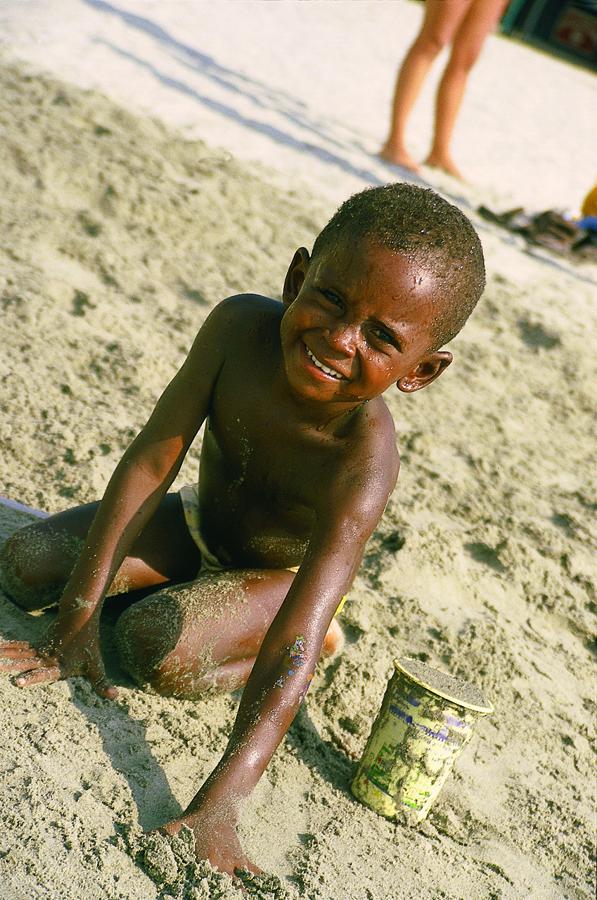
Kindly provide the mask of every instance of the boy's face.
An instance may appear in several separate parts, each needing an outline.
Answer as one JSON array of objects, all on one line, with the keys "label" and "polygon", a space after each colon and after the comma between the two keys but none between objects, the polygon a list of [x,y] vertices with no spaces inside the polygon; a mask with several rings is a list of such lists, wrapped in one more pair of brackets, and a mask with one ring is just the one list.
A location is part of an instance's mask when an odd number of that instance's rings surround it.
[{"label": "boy's face", "polygon": [[281,323],[281,340],[287,377],[293,390],[305,399],[349,405],[357,405],[378,396],[394,383],[404,392],[414,392],[434,380],[451,362],[451,354],[445,351],[428,351],[433,342],[431,325],[443,302],[441,280],[428,268],[405,255],[368,242],[361,242],[351,246],[347,241],[325,251],[312,261],[304,247],[297,251],[290,266],[284,286],[283,301],[287,307]]}]

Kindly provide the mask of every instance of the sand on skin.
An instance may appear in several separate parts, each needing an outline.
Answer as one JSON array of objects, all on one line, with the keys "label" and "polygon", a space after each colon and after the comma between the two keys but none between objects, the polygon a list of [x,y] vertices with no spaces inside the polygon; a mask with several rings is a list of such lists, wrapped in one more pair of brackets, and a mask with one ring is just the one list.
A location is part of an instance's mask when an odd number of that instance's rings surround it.
[{"label": "sand on skin", "polygon": [[[590,435],[594,370],[589,337],[595,334],[595,269],[574,267],[546,254],[528,255],[519,243],[486,226],[482,229],[489,274],[486,298],[453,348],[458,362],[434,388],[408,399],[389,393],[404,458],[400,484],[370,545],[344,616],[348,645],[341,658],[322,665],[304,707],[246,810],[241,832],[250,855],[280,879],[262,887],[261,895],[330,898],[587,897],[594,893],[591,848],[592,611]],[[3,493],[52,511],[98,497],[120,455],[185,354],[202,319],[217,300],[244,288],[278,296],[287,261],[298,243],[309,244],[331,211],[332,201],[282,190],[279,175],[246,164],[78,89],[5,62],[0,71],[2,242],[0,248]],[[0,876],[4,897],[124,898],[241,896],[227,879],[189,861],[187,848],[154,846],[140,835],[183,807],[222,752],[238,699],[228,696],[191,702],[161,699],[124,684],[118,704],[102,702],[78,679],[22,694],[3,678],[0,759],[5,824],[0,839]],[[351,800],[347,785],[384,691],[394,655],[418,656],[480,686],[495,704],[495,715],[482,723],[426,824],[418,831],[394,826]],[[0,626],[5,637],[39,637],[50,617],[27,617],[1,597]],[[23,524],[24,516],[0,510],[1,537]],[[197,445],[180,473],[179,483],[196,477]],[[104,636],[111,668],[117,674],[108,621]]]}]

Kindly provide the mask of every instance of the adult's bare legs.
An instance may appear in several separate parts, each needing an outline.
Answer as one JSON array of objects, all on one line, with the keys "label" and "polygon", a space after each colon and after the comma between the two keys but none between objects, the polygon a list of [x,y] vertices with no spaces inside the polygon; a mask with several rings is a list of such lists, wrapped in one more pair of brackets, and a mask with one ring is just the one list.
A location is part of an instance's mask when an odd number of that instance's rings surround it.
[{"label": "adult's bare legs", "polygon": [[435,124],[433,144],[425,164],[438,168],[457,178],[463,178],[452,158],[450,147],[455,124],[462,102],[469,74],[479,56],[487,36],[497,24],[509,0],[473,0],[461,21],[454,35],[450,57],[439,85],[436,97]]},{"label": "adult's bare legs", "polygon": [[407,121],[427,75],[439,52],[450,42],[472,0],[427,0],[423,22],[420,32],[408,52],[398,73],[393,100],[390,129],[388,137],[380,152],[380,156],[388,161],[414,171],[418,171],[418,166],[406,148],[405,137]]}]

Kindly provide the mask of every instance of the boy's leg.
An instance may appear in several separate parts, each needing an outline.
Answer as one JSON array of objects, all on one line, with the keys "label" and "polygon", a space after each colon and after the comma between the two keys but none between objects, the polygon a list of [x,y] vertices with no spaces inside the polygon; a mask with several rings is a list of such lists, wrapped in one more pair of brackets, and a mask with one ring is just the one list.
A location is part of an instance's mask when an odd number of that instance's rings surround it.
[{"label": "boy's leg", "polygon": [[[28,610],[42,609],[57,602],[81,550],[86,536],[99,504],[96,502],[73,508],[34,523],[14,533],[0,549],[0,584],[18,605]],[[166,495],[155,513],[135,542],[113,581],[109,594],[155,587],[161,584],[186,581],[195,576],[201,564],[201,556],[187,529],[180,499],[176,492]]]},{"label": "boy's leg", "polygon": [[436,100],[436,114],[434,140],[431,150],[426,160],[426,164],[440,168],[456,177],[462,177],[451,157],[450,146],[453,131],[457,116],[460,109],[469,73],[478,58],[488,33],[495,28],[507,4],[507,0],[474,0],[458,27],[453,42],[451,55],[439,85]]},{"label": "boy's leg", "polygon": [[[295,575],[287,570],[233,570],[201,575],[195,582],[164,589],[134,604],[121,614],[116,625],[116,639],[121,662],[138,684],[151,686],[159,694],[193,699],[210,689],[232,690],[245,684],[267,631],[282,603]],[[324,642],[324,655],[331,655],[342,643],[342,631],[334,619]]]},{"label": "boy's leg", "polygon": [[439,52],[450,42],[472,0],[426,0],[424,20],[418,36],[406,55],[398,75],[393,100],[390,132],[380,154],[384,159],[417,172],[418,167],[406,149],[405,140],[406,123],[422,87],[423,82]]}]

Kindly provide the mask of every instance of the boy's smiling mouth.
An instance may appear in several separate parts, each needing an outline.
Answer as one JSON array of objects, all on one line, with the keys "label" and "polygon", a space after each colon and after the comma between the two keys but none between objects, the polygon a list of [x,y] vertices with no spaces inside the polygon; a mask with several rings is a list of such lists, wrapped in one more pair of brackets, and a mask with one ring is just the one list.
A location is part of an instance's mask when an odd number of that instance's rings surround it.
[{"label": "boy's smiling mouth", "polygon": [[312,352],[306,344],[304,344],[305,350],[308,357],[315,367],[327,376],[339,381],[342,380],[347,380],[343,375],[321,362]]}]

